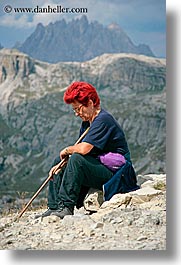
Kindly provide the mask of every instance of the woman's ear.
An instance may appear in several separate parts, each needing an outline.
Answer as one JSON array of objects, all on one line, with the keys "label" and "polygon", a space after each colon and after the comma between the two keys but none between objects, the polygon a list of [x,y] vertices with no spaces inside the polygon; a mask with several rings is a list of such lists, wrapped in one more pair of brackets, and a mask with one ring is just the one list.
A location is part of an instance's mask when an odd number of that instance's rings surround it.
[{"label": "woman's ear", "polygon": [[88,106],[93,107],[94,107],[94,104],[92,100],[90,99],[89,98],[88,105]]}]

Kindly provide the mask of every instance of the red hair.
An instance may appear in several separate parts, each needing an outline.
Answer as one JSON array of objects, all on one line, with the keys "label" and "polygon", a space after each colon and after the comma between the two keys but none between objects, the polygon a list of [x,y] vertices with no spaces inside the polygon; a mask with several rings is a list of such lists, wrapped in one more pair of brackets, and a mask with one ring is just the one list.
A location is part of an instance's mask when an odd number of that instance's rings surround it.
[{"label": "red hair", "polygon": [[64,98],[65,103],[70,104],[74,102],[76,100],[82,104],[86,106],[88,105],[88,101],[91,100],[92,100],[95,107],[100,105],[100,99],[95,88],[90,84],[86,82],[80,81],[82,82],[75,82],[70,85],[67,89],[64,94]]}]

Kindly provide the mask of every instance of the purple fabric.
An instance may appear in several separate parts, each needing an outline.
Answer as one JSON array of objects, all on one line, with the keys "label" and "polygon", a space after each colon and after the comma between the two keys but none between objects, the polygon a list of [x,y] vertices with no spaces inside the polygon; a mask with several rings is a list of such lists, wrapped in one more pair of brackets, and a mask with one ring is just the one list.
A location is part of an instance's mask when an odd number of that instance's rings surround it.
[{"label": "purple fabric", "polygon": [[100,162],[103,164],[112,171],[114,172],[116,171],[122,166],[126,163],[126,161],[123,155],[122,155],[118,153],[114,153],[110,152],[99,156]]}]

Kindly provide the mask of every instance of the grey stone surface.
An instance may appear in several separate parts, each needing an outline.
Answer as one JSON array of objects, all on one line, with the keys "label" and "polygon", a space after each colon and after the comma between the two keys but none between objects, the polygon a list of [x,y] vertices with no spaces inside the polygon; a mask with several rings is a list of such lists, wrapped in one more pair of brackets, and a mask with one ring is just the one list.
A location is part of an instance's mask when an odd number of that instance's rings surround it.
[{"label": "grey stone surface", "polygon": [[[1,218],[0,235],[0,249],[37,250],[142,250],[166,250],[166,191],[164,190],[160,193],[153,193],[151,188],[146,190],[148,196],[143,198],[141,192],[124,194],[118,194],[112,197],[110,201],[103,203],[97,211],[97,212],[88,216],[83,208],[76,210],[74,216],[67,216],[62,220],[54,216],[43,218],[34,219],[35,214],[34,210],[25,212],[18,222],[14,221],[17,214],[8,215]],[[162,176],[154,175],[154,179],[161,181],[166,186],[165,177],[163,180]],[[138,202],[133,198],[141,195],[141,200]],[[132,199],[128,201],[122,199],[127,197],[126,196]],[[145,189],[141,187],[140,191]],[[120,198],[120,204],[117,203]]]}]

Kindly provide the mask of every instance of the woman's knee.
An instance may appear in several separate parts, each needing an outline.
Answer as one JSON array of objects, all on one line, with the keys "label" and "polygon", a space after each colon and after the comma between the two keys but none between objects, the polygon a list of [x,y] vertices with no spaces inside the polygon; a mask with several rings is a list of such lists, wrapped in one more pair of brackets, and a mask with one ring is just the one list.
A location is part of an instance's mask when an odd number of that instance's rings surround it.
[{"label": "woman's knee", "polygon": [[71,163],[79,163],[79,164],[83,162],[85,160],[84,156],[78,153],[73,153],[70,157],[69,159]]}]

